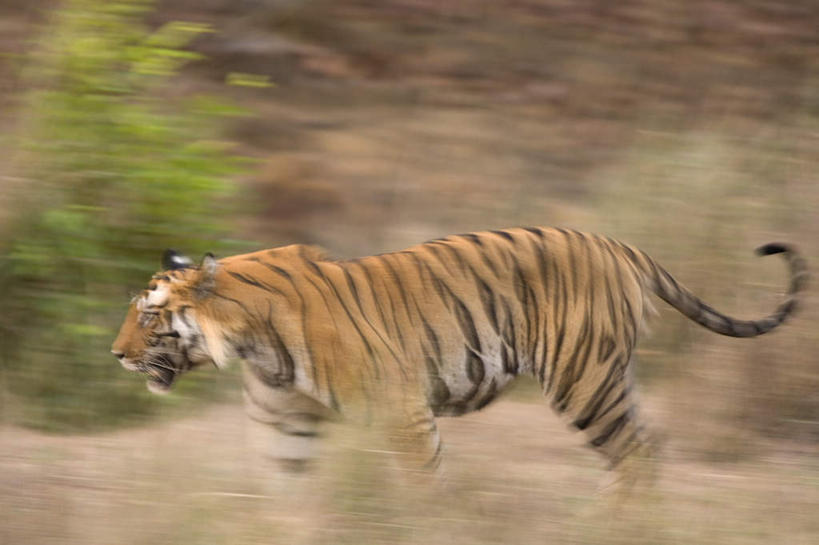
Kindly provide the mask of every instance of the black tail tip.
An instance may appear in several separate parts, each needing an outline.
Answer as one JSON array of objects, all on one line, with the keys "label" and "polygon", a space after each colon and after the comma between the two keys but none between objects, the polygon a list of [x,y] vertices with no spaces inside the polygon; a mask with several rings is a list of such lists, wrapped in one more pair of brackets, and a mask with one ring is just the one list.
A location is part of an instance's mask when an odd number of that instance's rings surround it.
[{"label": "black tail tip", "polygon": [[759,247],[755,251],[756,255],[763,256],[770,255],[789,252],[790,248],[787,244],[781,243],[769,243]]}]

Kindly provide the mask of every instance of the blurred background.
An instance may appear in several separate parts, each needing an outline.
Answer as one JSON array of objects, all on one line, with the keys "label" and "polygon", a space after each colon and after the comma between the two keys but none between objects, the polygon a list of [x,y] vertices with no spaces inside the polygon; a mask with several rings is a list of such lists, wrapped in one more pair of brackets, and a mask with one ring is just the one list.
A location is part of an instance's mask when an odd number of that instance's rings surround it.
[{"label": "blurred background", "polygon": [[638,381],[646,417],[664,441],[659,481],[649,498],[637,498],[613,517],[602,515],[596,491],[605,473],[602,461],[559,421],[527,381],[481,413],[440,422],[447,449],[448,483],[434,492],[405,481],[359,430],[332,428],[311,473],[287,476],[264,460],[244,425],[237,374],[208,371],[186,376],[171,396],[150,396],[142,378],[122,370],[108,352],[131,295],[144,286],[167,246],[198,256],[207,251],[222,255],[292,243],[318,243],[340,258],[389,251],[450,233],[525,225],[556,225],[601,232],[643,248],[711,305],[741,318],[769,313],[787,284],[781,261],[753,257],[752,248],[773,240],[795,243],[813,264],[819,256],[819,40],[819,1],[633,0],[163,0],[0,0],[0,284],[0,543],[616,543],[815,543],[819,537],[819,312],[811,290],[799,315],[772,334],[753,340],[720,339],[663,306],[638,351]]}]

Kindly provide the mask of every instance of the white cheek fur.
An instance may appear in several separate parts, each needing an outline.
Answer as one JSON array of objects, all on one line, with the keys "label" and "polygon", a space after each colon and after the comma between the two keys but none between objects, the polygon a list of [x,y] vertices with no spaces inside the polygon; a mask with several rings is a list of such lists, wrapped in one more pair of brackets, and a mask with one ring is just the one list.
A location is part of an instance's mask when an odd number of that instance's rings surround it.
[{"label": "white cheek fur", "polygon": [[174,314],[172,318],[172,328],[184,338],[188,338],[201,333],[197,324],[196,325],[195,319],[189,312],[186,317],[187,319],[187,323],[180,318],[177,314]]},{"label": "white cheek fur", "polygon": [[199,348],[204,350],[213,361],[217,367],[222,368],[226,367],[230,358],[230,350],[219,331],[212,328],[208,328],[208,323],[201,325],[197,321],[195,313],[189,310],[185,316],[185,320],[182,320],[178,315],[174,314],[172,320],[172,328],[184,339],[198,336],[203,339],[204,343],[199,345]]},{"label": "white cheek fur", "polygon": [[168,286],[160,286],[155,290],[151,291],[145,298],[145,304],[147,307],[156,306],[161,306],[167,303],[169,290]]}]

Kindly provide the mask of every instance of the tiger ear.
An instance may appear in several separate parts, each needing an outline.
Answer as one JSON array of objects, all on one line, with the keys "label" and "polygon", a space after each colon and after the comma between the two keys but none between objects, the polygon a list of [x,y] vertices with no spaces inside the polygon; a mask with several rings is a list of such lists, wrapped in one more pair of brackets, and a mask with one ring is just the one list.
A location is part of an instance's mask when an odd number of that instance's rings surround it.
[{"label": "tiger ear", "polygon": [[203,273],[211,276],[215,273],[219,266],[219,264],[215,257],[211,252],[206,253],[201,262],[200,269]]},{"label": "tiger ear", "polygon": [[220,266],[220,265],[212,253],[208,252],[203,258],[199,268],[199,278],[197,284],[197,291],[202,297],[213,291],[215,287],[215,275]]},{"label": "tiger ear", "polygon": [[179,253],[172,249],[166,249],[163,254],[161,263],[164,270],[175,270],[193,267],[193,262],[190,258]]}]

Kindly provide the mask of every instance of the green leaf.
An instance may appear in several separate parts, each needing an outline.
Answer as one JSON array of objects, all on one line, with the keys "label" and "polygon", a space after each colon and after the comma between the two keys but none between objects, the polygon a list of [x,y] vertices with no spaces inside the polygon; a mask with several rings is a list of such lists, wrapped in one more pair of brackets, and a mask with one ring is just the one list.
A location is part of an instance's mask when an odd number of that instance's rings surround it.
[{"label": "green leaf", "polygon": [[275,87],[275,84],[269,81],[269,76],[245,73],[237,72],[232,72],[227,75],[226,81],[228,85],[259,88],[266,88]]}]

